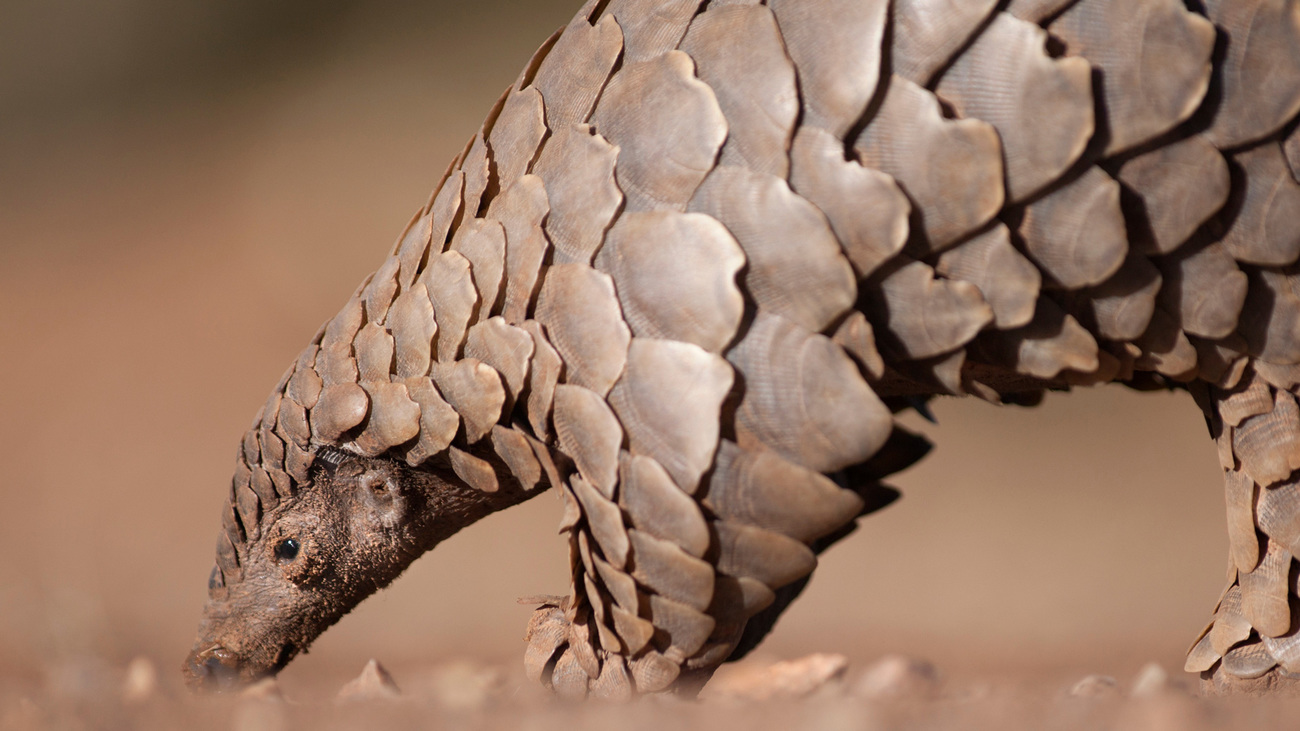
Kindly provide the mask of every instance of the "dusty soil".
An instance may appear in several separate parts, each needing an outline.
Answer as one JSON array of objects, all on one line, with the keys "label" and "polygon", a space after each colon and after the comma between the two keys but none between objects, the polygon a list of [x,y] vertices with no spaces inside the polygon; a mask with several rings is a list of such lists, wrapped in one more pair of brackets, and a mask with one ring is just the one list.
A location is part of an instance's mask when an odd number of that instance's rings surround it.
[{"label": "dusty soil", "polygon": [[[1054,397],[1031,411],[950,400],[934,406],[941,426],[916,424],[940,444],[934,455],[895,481],[905,497],[827,555],[808,591],[765,645],[757,665],[819,651],[846,655],[848,674],[808,700],[740,703],[717,697],[697,703],[645,702],[631,709],[555,704],[526,684],[518,670],[527,611],[514,597],[563,591],[565,550],[554,533],[560,506],[547,496],[481,523],[446,544],[326,635],[281,676],[287,704],[189,697],[174,672],[193,637],[236,441],[286,364],[380,259],[489,106],[539,43],[571,14],[573,1],[328,3],[311,23],[257,16],[256,3],[197,3],[185,18],[166,15],[161,0],[132,0],[59,16],[38,0],[23,0],[0,34],[0,454],[0,728],[232,727],[466,726],[605,727],[633,718],[640,725],[867,728],[1186,726],[1280,720],[1296,709],[1287,702],[1200,701],[1175,687],[1144,699],[1124,699],[1141,667],[1155,661],[1179,679],[1183,650],[1204,624],[1220,589],[1226,550],[1217,462],[1199,413],[1185,396],[1105,389]],[[933,692],[899,700],[866,699],[855,691],[858,676],[890,652],[929,659],[944,680]],[[385,662],[405,692],[398,702],[335,707],[330,699],[372,656]],[[138,657],[153,665],[159,681],[140,701],[122,700],[128,664]],[[1080,699],[1066,691],[1093,672],[1117,678],[1116,694]]]}]

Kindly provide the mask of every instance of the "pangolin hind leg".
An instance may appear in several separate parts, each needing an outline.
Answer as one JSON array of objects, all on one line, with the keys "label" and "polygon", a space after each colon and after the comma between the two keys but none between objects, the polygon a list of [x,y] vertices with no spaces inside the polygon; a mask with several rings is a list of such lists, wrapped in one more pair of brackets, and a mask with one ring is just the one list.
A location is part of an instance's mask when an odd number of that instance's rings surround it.
[{"label": "pangolin hind leg", "polygon": [[1256,360],[1233,388],[1210,387],[1200,398],[1216,440],[1224,473],[1230,552],[1227,587],[1215,608],[1214,618],[1189,652],[1185,669],[1200,673],[1205,691],[1211,693],[1258,693],[1278,691],[1300,692],[1300,600],[1297,596],[1300,547],[1300,425],[1296,391],[1300,391],[1300,366],[1278,367]]}]

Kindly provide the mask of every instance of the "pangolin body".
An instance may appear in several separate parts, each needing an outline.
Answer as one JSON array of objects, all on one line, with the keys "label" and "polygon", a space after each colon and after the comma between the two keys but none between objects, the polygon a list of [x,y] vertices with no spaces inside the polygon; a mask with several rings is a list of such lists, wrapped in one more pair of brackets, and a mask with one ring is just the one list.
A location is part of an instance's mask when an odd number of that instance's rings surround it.
[{"label": "pangolin body", "polygon": [[893,414],[940,393],[1031,405],[1045,390],[1112,382],[1189,390],[1205,411],[1225,472],[1231,555],[1230,585],[1186,661],[1215,690],[1270,689],[1300,671],[1294,560],[1300,547],[1300,2],[1281,0],[592,0],[541,48],[501,98],[382,264],[291,365],[243,440],[218,545],[206,619],[188,666],[192,678],[273,673],[344,612],[447,534],[552,486],[562,490],[573,577],[568,597],[545,601],[530,622],[527,671],[565,696],[623,697],[668,689],[752,648],[803,585],[823,548],[893,496],[878,480],[920,459],[929,445],[894,424]]}]

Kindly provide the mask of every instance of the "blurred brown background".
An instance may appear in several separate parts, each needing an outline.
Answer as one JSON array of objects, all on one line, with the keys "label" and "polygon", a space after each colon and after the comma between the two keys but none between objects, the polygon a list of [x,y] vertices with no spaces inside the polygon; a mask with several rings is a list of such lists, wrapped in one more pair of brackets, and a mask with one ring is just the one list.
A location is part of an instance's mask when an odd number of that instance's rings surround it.
[{"label": "blurred brown background", "polygon": [[[58,682],[60,668],[90,661],[114,668],[143,653],[170,672],[188,648],[202,602],[221,505],[238,439],[285,365],[382,257],[436,179],[534,49],[576,9],[577,0],[446,2],[166,0],[8,0],[0,30],[0,573],[0,682]],[[862,663],[889,650],[926,656],[950,673],[1038,675],[1104,672],[1128,678],[1147,659],[1180,669],[1183,650],[1208,618],[1221,584],[1226,550],[1219,472],[1200,414],[1185,395],[1140,394],[1109,388],[1049,398],[1042,408],[1026,410],[951,400],[936,404],[938,451],[895,481],[905,497],[827,555],[810,588],[763,649],[774,656],[837,649]],[[315,676],[342,682],[375,655],[395,670],[457,656],[516,663],[527,613],[515,596],[564,591],[566,550],[553,532],[561,511],[546,495],[459,535],[331,631],[284,675],[287,687]]]}]

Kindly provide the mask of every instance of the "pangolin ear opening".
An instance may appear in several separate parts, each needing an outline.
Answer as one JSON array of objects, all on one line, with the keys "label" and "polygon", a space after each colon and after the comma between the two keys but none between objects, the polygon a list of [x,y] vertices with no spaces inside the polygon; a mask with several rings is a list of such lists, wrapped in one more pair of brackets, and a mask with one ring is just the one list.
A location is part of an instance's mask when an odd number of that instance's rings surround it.
[{"label": "pangolin ear opening", "polygon": [[398,477],[383,471],[373,470],[361,475],[355,482],[359,501],[370,508],[369,512],[383,524],[391,525],[401,520],[406,504]]}]

